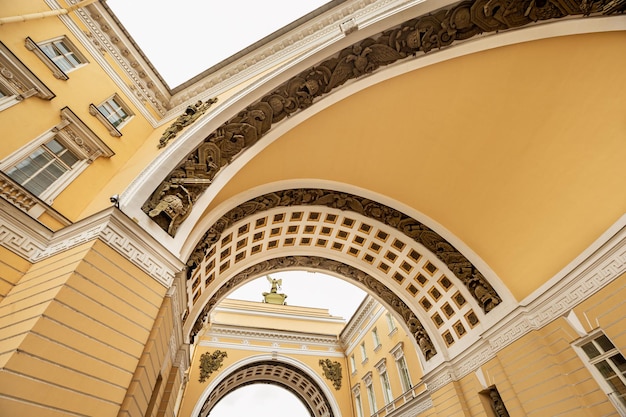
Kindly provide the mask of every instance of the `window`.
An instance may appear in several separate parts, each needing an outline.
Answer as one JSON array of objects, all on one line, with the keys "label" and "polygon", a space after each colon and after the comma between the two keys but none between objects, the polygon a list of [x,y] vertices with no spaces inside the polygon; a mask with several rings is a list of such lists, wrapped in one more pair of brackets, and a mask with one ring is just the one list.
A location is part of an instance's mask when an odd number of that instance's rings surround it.
[{"label": "window", "polygon": [[380,347],[380,342],[377,329],[378,328],[374,328],[372,331],[372,335],[373,341],[375,348],[376,349]]},{"label": "window", "polygon": [[48,57],[65,73],[69,72],[82,64],[81,60],[77,57],[76,53],[71,50],[64,39],[57,40],[54,40],[46,43],[40,44],[41,48]]},{"label": "window", "polygon": [[594,335],[591,339],[587,339],[580,345],[580,349],[584,352],[584,356],[594,375],[602,381],[609,397],[622,416],[626,416],[626,360],[605,334],[602,333]]},{"label": "window", "polygon": [[384,371],[380,373],[381,387],[382,385],[383,394],[385,402],[385,404],[389,404],[393,399],[393,396],[387,372],[384,369]]},{"label": "window", "polygon": [[109,132],[112,136],[121,137],[122,135],[118,128],[121,128],[133,115],[130,109],[124,103],[118,95],[115,94],[97,106],[93,104],[90,105],[90,113],[97,118],[108,128]]},{"label": "window", "polygon": [[70,171],[80,159],[70,151],[55,137],[42,145],[7,171],[7,175],[36,196],[39,196],[64,175]]},{"label": "window", "polygon": [[399,375],[403,391],[404,392],[409,391],[412,387],[412,385],[408,367],[406,361],[403,350],[403,342],[400,342],[389,351],[393,356],[395,360]]},{"label": "window", "polygon": [[389,332],[390,334],[394,332],[397,328],[394,320],[391,314],[390,313],[386,313],[386,318],[389,329]]},{"label": "window", "polygon": [[377,410],[376,400],[373,389],[373,387],[371,384],[366,387],[367,391],[369,406],[370,414],[375,414]]},{"label": "window", "polygon": [[355,398],[355,405],[357,416],[358,417],[363,417],[362,403],[361,400],[360,393],[355,393],[354,400]]},{"label": "window", "polygon": [[0,163],[0,169],[11,179],[34,195],[50,204],[56,196],[92,162],[100,156],[110,157],[114,154],[111,149],[94,134],[68,107],[61,110],[61,123],[44,133],[27,145],[8,157]]},{"label": "window", "polygon": [[26,38],[26,47],[37,55],[50,69],[56,78],[66,80],[70,78],[66,74],[72,71],[88,62],[84,56],[79,51],[65,36],[37,43],[29,37]]},{"label": "window", "polygon": [[402,385],[403,393],[411,389],[412,385],[408,368],[405,357],[401,356],[400,358],[395,361],[397,365],[401,383]]},{"label": "window", "polygon": [[355,358],[353,353],[350,357],[351,373],[353,373],[353,375],[356,371],[356,363]]},{"label": "window", "polygon": [[361,343],[360,347],[362,359],[362,362],[365,362],[368,358],[367,359],[367,354],[365,346],[365,342]]},{"label": "window", "polygon": [[3,110],[29,97],[35,96],[47,100],[54,98],[55,94],[50,90],[0,41],[0,110]]}]

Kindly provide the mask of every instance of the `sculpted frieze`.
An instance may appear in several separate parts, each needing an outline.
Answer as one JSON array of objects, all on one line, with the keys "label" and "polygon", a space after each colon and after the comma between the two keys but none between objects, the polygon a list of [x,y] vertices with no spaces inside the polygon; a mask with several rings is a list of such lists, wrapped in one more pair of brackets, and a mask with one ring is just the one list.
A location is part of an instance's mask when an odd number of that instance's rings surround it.
[{"label": "sculpted frieze", "polygon": [[501,302],[501,298],[477,268],[451,244],[427,226],[415,219],[397,210],[372,200],[347,193],[321,189],[292,189],[269,193],[243,203],[229,211],[214,223],[203,236],[191,254],[186,263],[189,278],[200,264],[205,255],[220,238],[223,231],[236,222],[248,216],[277,207],[300,206],[322,206],[354,212],[372,219],[394,228],[425,247],[448,267],[454,274],[470,291],[485,313],[490,311]]},{"label": "sculpted frieze", "polygon": [[329,271],[361,284],[382,299],[388,309],[397,312],[406,324],[410,334],[414,337],[426,360],[432,358],[437,352],[427,332],[415,314],[395,293],[373,277],[358,269],[338,261],[312,256],[286,256],[263,261],[242,271],[230,279],[217,290],[204,306],[201,313],[196,320],[190,332],[190,341],[201,331],[211,311],[219,301],[238,285],[242,283],[272,271],[277,271],[289,269],[312,269]]},{"label": "sculpted frieze", "polygon": [[[620,13],[626,11],[626,2],[611,0],[548,0],[539,2],[534,0],[477,0],[462,2],[407,21],[374,37],[366,38],[344,49],[334,56],[300,73],[240,112],[212,133],[175,168],[144,204],[141,209],[173,237],[179,225],[186,217],[197,199],[210,185],[212,180],[221,168],[229,164],[236,155],[256,143],[273,125],[296,112],[307,108],[324,95],[347,82],[373,72],[379,68],[416,55],[444,48],[455,42],[464,41],[480,34],[509,30],[536,22],[565,17]],[[159,145],[164,147],[169,136],[176,134],[179,126],[175,124]],[[156,209],[160,206],[168,209]]]}]

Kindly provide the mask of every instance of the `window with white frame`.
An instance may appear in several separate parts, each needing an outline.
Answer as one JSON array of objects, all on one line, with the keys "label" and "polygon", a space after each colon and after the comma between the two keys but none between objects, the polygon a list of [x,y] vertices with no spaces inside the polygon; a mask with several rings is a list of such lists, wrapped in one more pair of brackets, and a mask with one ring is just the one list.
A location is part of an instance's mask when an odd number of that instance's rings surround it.
[{"label": "window with white frame", "polygon": [[100,156],[110,157],[115,153],[93,133],[68,107],[61,110],[61,122],[19,150],[0,162],[0,169],[10,178],[22,187],[49,204],[68,185],[92,162]]},{"label": "window with white frame", "polygon": [[403,393],[411,389],[412,385],[409,371],[404,354],[403,349],[403,342],[400,342],[389,351],[393,356],[395,360],[399,375],[403,391]]},{"label": "window with white frame", "polygon": [[386,318],[389,330],[389,333],[393,333],[397,328],[394,320],[392,316],[388,311],[386,314]]},{"label": "window with white frame", "polygon": [[64,144],[55,136],[37,148],[19,162],[7,170],[6,174],[15,181],[33,194],[38,197],[52,186],[57,181],[69,172],[80,160],[77,156],[64,146]]},{"label": "window with white frame", "polygon": [[393,399],[393,396],[389,379],[386,369],[384,371],[380,373],[381,386],[382,386],[384,401],[385,399],[385,404],[389,404]]},{"label": "window with white frame", "polygon": [[614,405],[622,416],[626,416],[626,360],[622,354],[603,332],[595,334],[579,343],[578,345],[583,353],[585,359],[588,366],[594,375],[599,381]]},{"label": "window with white frame", "polygon": [[376,363],[375,368],[377,369],[381,383],[381,387],[383,392],[383,397],[386,405],[393,401],[393,396],[389,379],[386,367],[386,358],[382,358],[379,362]]},{"label": "window with white frame", "polygon": [[372,331],[372,336],[375,349],[379,348],[380,346],[380,341],[378,333],[377,328],[374,328]]},{"label": "window with white frame", "polygon": [[365,346],[365,345],[364,341],[360,346],[362,361],[363,362],[367,361],[367,354]]},{"label": "window with white frame", "polygon": [[32,51],[49,67],[56,78],[66,80],[70,78],[66,74],[89,62],[72,43],[66,36],[61,37],[39,42],[35,42],[29,37],[26,38],[25,46]]},{"label": "window with white frame", "polygon": [[369,406],[370,414],[372,415],[376,413],[377,409],[375,394],[374,393],[373,386],[370,382],[370,384],[366,386],[367,393],[368,397]]},{"label": "window with white frame", "polygon": [[93,104],[90,105],[90,113],[100,120],[108,129],[110,134],[117,137],[123,136],[119,130],[134,114],[118,95],[115,94],[97,106]]},{"label": "window with white frame", "polygon": [[51,100],[56,95],[24,65],[1,41],[0,43],[0,110],[3,110],[16,104],[29,97],[38,97],[42,99]]},{"label": "window with white frame", "polygon": [[396,362],[403,390],[405,392],[411,389],[412,385],[408,368],[405,357],[401,356]]},{"label": "window with white frame", "polygon": [[354,354],[353,353],[350,357],[350,360],[351,372],[353,375],[356,371],[356,363]]},{"label": "window with white frame", "polygon": [[360,393],[360,390],[358,384],[352,389],[353,392],[355,404],[356,414],[357,412],[357,417],[364,417],[363,413],[362,404]]}]

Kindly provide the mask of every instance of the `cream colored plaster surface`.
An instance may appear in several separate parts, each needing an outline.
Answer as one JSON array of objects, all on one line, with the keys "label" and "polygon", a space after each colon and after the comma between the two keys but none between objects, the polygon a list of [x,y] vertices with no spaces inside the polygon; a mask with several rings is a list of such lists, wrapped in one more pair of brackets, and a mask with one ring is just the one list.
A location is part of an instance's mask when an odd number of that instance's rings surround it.
[{"label": "cream colored plaster surface", "polygon": [[249,163],[227,185],[206,212],[235,195],[264,184],[295,179],[318,179],[343,183],[391,198],[432,218],[464,242],[490,265],[519,300],[531,293],[589,245],[626,210],[626,194],[617,191],[623,188],[626,126],[623,110],[626,106],[625,54],[626,33],[618,32],[554,38],[504,47],[451,60],[400,76],[360,92],[315,115],[274,142]]}]

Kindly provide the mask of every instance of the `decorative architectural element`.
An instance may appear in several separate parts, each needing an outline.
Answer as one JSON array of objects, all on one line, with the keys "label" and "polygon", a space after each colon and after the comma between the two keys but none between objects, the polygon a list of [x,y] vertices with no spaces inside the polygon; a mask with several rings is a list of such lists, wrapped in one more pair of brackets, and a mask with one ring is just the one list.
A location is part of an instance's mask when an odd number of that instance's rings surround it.
[{"label": "decorative architectural element", "polygon": [[358,282],[373,292],[385,303],[387,308],[396,312],[400,315],[406,324],[409,332],[414,337],[426,360],[432,358],[437,352],[434,345],[422,324],[410,308],[391,290],[371,276],[356,268],[341,262],[319,257],[309,256],[288,256],[266,260],[244,270],[230,279],[215,292],[205,305],[190,331],[190,341],[203,328],[205,321],[215,305],[233,289],[243,282],[253,279],[266,272],[283,270],[289,268],[326,270]]},{"label": "decorative architectural element", "polygon": [[201,355],[200,360],[200,371],[199,382],[203,382],[207,380],[212,373],[218,370],[223,364],[223,360],[227,357],[227,353],[219,350],[217,350],[212,353],[206,352]]},{"label": "decorative architectural element", "polygon": [[482,396],[487,397],[491,410],[495,415],[497,417],[509,417],[509,414],[495,385],[490,387],[486,390],[480,393]]},{"label": "decorative architectural element", "polygon": [[334,387],[337,391],[341,388],[342,378],[342,368],[340,363],[336,361],[332,361],[329,359],[320,359],[319,364],[322,368],[325,376],[328,380],[332,381]]},{"label": "decorative architectural element", "polygon": [[14,55],[4,43],[0,42],[0,86],[5,87],[6,91],[13,94],[16,100],[20,101],[28,97],[35,96],[46,100],[50,100],[55,97],[54,93]]},{"label": "decorative architectural element", "polygon": [[287,389],[300,399],[312,416],[325,417],[333,417],[333,410],[328,399],[316,381],[304,371],[293,365],[276,360],[255,362],[245,365],[235,370],[220,381],[212,390],[204,402],[198,415],[200,417],[208,416],[215,405],[225,396],[242,386],[254,383],[265,383],[280,386]]},{"label": "decorative architectural element", "polygon": [[27,212],[38,203],[38,199],[5,174],[0,171],[0,196],[13,204],[17,207],[26,212]]},{"label": "decorative architectural element", "polygon": [[74,112],[65,106],[61,111],[61,123],[52,129],[57,135],[63,138],[73,152],[81,157],[81,159],[86,159],[91,163],[100,156],[110,157],[115,154]]},{"label": "decorative architectural element", "polygon": [[161,138],[160,137],[158,148],[162,148],[166,146],[170,140],[174,139],[182,129],[190,125],[195,121],[209,109],[211,105],[217,102],[217,98],[211,98],[204,102],[199,101],[193,105],[188,106],[183,114],[176,119],[164,132]]},{"label": "decorative architectural element", "polygon": [[[486,313],[502,302],[501,298],[477,268],[449,242],[427,226],[407,215],[386,205],[352,194],[322,189],[289,189],[266,194],[243,203],[227,212],[210,227],[196,246],[186,263],[188,268],[188,279],[200,264],[205,255],[220,238],[223,231],[236,222],[248,216],[277,207],[296,206],[324,206],[342,210],[355,212],[394,228],[428,249],[447,266],[468,289]],[[165,204],[166,197],[173,195],[168,191],[174,187],[181,187],[172,182],[165,193],[161,204]],[[181,211],[186,210],[179,206]]]},{"label": "decorative architectural element", "polygon": [[282,279],[273,279],[268,275],[266,278],[271,285],[271,289],[269,293],[267,292],[263,292],[264,301],[265,303],[281,305],[285,304],[285,300],[287,297],[287,295],[277,292],[280,288],[282,284]]},{"label": "decorative architectural element", "polygon": [[[195,201],[206,190],[221,167],[228,165],[238,153],[254,144],[271,129],[272,125],[295,113],[307,108],[324,95],[351,80],[371,73],[383,66],[448,46],[484,33],[503,31],[527,25],[535,22],[572,16],[584,16],[592,14],[614,14],[626,10],[625,2],[610,0],[591,1],[583,0],[564,0],[507,2],[499,0],[464,1],[432,13],[408,21],[373,38],[366,38],[342,50],[338,55],[302,72],[243,110],[212,133],[172,171],[144,205],[143,210],[147,213],[154,209],[168,193],[165,189],[176,183],[194,184],[188,201],[181,211],[188,212]],[[164,230],[173,235],[177,230],[155,219]],[[484,300],[484,307],[489,309],[494,307],[494,300]]]}]

